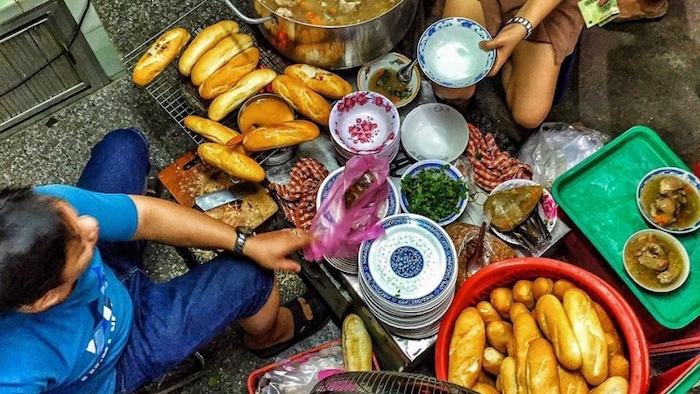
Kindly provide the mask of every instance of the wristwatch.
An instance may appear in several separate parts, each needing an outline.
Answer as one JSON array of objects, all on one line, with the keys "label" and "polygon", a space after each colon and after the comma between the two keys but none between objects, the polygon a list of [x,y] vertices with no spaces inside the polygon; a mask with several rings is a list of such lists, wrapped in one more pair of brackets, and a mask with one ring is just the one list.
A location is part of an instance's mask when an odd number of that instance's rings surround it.
[{"label": "wristwatch", "polygon": [[243,254],[243,249],[246,242],[248,238],[256,235],[254,231],[251,227],[245,226],[236,227],[237,236],[234,247],[233,251],[238,254]]}]

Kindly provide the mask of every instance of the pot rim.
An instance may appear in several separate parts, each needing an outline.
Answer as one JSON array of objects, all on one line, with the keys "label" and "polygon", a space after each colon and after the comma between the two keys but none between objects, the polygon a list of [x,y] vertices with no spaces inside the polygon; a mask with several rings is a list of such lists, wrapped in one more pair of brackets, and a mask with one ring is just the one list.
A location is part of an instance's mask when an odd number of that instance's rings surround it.
[{"label": "pot rim", "polygon": [[[315,28],[326,29],[339,29],[351,27],[354,27],[368,23],[380,18],[390,13],[405,2],[412,0],[399,0],[393,7],[381,14],[374,17],[358,23],[343,25],[318,25],[307,22],[300,21],[283,16],[276,12],[266,5],[260,0],[250,0],[253,2],[257,2],[266,9],[273,15],[277,18],[280,18],[292,23],[299,24],[309,27]],[[252,8],[255,10],[255,7]]]}]

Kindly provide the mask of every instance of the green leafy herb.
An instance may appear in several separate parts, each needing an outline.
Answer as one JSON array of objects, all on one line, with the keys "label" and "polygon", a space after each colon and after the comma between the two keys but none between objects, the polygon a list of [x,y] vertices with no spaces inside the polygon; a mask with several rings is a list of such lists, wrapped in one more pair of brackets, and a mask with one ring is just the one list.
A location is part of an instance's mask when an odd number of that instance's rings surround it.
[{"label": "green leafy herb", "polygon": [[438,168],[432,168],[424,169],[412,176],[407,176],[402,179],[401,184],[401,189],[406,198],[408,210],[412,213],[419,214],[429,218],[437,222],[459,211],[460,200],[467,198],[467,188],[465,183],[460,179],[453,179],[448,176],[445,170],[449,168],[449,164]]}]

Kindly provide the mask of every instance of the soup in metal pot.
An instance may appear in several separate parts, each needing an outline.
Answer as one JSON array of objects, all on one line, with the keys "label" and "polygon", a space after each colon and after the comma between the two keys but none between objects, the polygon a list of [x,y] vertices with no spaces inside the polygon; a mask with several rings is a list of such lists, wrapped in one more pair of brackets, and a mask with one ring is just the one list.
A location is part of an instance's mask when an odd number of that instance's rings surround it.
[{"label": "soup in metal pot", "polygon": [[301,22],[324,26],[340,26],[356,24],[374,18],[387,12],[402,0],[258,0],[265,6],[282,16]]}]

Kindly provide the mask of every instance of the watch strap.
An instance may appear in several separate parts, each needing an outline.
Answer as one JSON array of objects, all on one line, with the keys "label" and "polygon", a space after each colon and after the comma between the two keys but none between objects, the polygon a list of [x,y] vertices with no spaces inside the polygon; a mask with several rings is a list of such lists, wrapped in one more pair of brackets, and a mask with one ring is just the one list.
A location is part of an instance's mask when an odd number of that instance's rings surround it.
[{"label": "watch strap", "polygon": [[533,27],[530,21],[525,18],[518,16],[514,16],[507,21],[505,25],[515,24],[519,24],[523,26],[526,30],[526,34],[524,38],[525,39],[526,39],[531,35],[533,31]]}]

